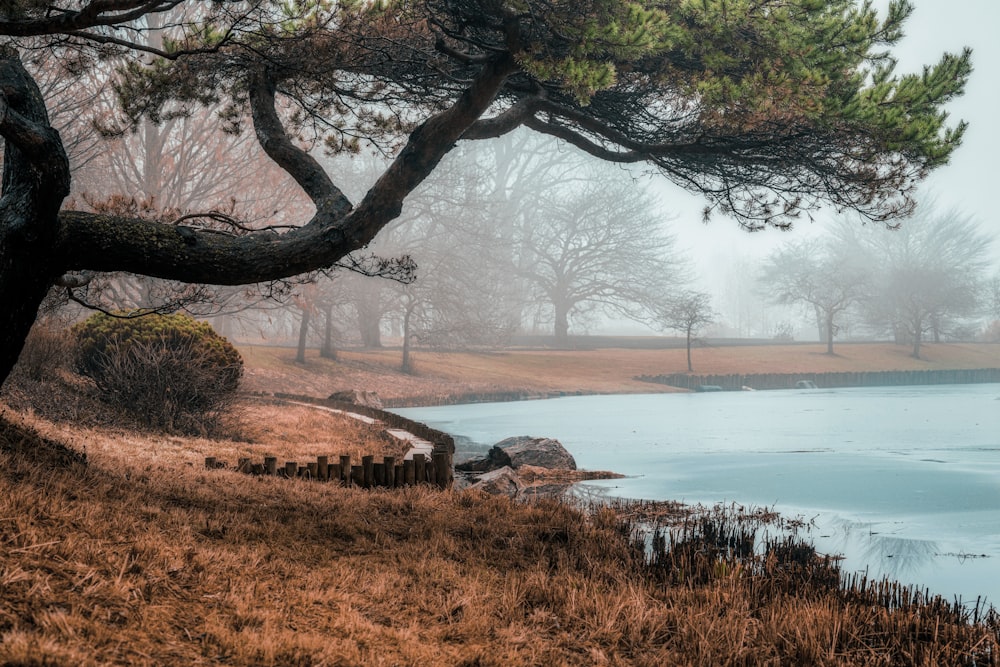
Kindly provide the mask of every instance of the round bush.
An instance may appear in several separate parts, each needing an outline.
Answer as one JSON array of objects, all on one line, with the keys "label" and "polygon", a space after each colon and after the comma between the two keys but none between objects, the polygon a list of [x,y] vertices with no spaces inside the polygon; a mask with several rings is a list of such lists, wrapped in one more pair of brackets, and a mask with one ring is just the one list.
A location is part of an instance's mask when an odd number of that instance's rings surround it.
[{"label": "round bush", "polygon": [[199,431],[211,430],[208,423],[224,406],[238,387],[243,370],[242,358],[229,341],[217,334],[209,325],[182,314],[154,315],[132,318],[121,318],[98,313],[72,328],[77,342],[76,367],[81,374],[93,379],[105,400],[130,412],[149,425],[170,430]]}]

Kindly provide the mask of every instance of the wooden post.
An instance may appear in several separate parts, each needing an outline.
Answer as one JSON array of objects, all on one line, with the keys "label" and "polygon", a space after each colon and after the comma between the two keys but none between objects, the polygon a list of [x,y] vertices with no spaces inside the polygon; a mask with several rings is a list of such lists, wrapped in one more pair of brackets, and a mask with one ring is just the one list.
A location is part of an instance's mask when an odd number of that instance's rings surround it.
[{"label": "wooden post", "polygon": [[403,461],[404,479],[405,484],[411,486],[415,484],[414,467],[414,461],[411,459],[406,459]]},{"label": "wooden post", "polygon": [[395,465],[394,471],[394,487],[402,487],[405,482],[403,471],[403,465],[400,463]]},{"label": "wooden post", "polygon": [[436,485],[436,468],[432,461],[432,464],[426,466],[427,469],[428,483],[433,486]]},{"label": "wooden post", "polygon": [[370,455],[366,455],[362,457],[363,479],[363,484],[364,488],[372,488],[374,485],[374,456]]},{"label": "wooden post", "polygon": [[395,457],[391,456],[384,456],[385,480],[385,486],[392,488],[395,486]]},{"label": "wooden post", "polygon": [[373,466],[374,479],[374,483],[376,487],[380,487],[385,486],[385,467],[384,463],[374,463]]},{"label": "wooden post", "polygon": [[363,465],[357,465],[355,466],[351,466],[350,471],[350,476],[352,484],[361,485],[363,484],[364,478]]},{"label": "wooden post", "polygon": [[260,476],[264,474],[265,468],[263,464],[255,463],[252,464],[250,472],[254,475]]},{"label": "wooden post", "polygon": [[450,458],[447,452],[440,451],[432,453],[432,458],[433,464],[436,470],[436,479],[437,485],[444,490],[450,486],[451,478],[451,473]]},{"label": "wooden post", "polygon": [[217,457],[211,456],[205,458],[205,469],[216,469],[217,465]]},{"label": "wooden post", "polygon": [[329,477],[329,456],[317,456],[317,479],[321,481],[326,481]]},{"label": "wooden post", "polygon": [[297,471],[296,476],[301,477],[305,476],[308,472],[308,467],[305,465],[299,465]]},{"label": "wooden post", "polygon": [[237,470],[242,473],[249,473],[251,469],[251,459],[247,457],[241,457],[238,459]]},{"label": "wooden post", "polygon": [[414,453],[413,457],[414,469],[414,475],[416,484],[422,484],[426,482],[426,472],[425,455],[422,453]]},{"label": "wooden post", "polygon": [[286,461],[285,466],[285,476],[289,478],[295,478],[298,468],[297,462],[293,461]]},{"label": "wooden post", "polygon": [[308,478],[315,481],[318,477],[318,462],[310,462],[306,464],[307,470]]},{"label": "wooden post", "polygon": [[351,472],[352,468],[350,455],[342,455],[340,458],[340,466],[345,486],[351,486]]},{"label": "wooden post", "polygon": [[339,484],[342,480],[341,473],[341,468],[340,464],[330,464],[328,472],[329,472],[329,479],[334,482]]},{"label": "wooden post", "polygon": [[272,476],[276,474],[276,468],[277,458],[273,456],[268,456],[270,457],[265,457],[264,464],[265,470],[265,474]]}]

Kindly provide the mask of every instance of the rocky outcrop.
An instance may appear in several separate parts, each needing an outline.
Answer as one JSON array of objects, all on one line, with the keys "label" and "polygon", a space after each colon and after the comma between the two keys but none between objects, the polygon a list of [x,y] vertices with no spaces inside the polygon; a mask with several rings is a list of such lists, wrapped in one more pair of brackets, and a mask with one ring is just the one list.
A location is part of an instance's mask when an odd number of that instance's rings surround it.
[{"label": "rocky outcrop", "polygon": [[506,465],[501,468],[487,472],[479,476],[468,488],[481,490],[492,495],[505,495],[511,497],[516,497],[524,490],[524,484],[520,479],[515,471]]},{"label": "rocky outcrop", "polygon": [[489,454],[496,460],[517,469],[525,465],[556,470],[576,470],[577,466],[574,458],[559,441],[551,438],[538,438],[527,436],[519,436],[506,439],[496,444]]},{"label": "rocky outcrop", "polygon": [[571,454],[555,439],[526,436],[517,436],[500,441],[490,449],[485,458],[469,461],[456,465],[455,469],[461,473],[466,473],[468,488],[480,489],[488,493],[513,497],[533,495],[560,495],[569,487],[576,479],[555,479],[538,482],[530,481],[549,475],[563,476],[568,474],[572,475],[577,469],[575,461]]},{"label": "rocky outcrop", "polygon": [[347,390],[333,393],[329,396],[329,400],[381,410],[383,406],[382,402],[376,391],[353,390]]},{"label": "rocky outcrop", "polygon": [[489,451],[486,458],[467,462],[456,466],[457,470],[468,472],[486,472],[508,467],[516,470],[523,466],[530,466],[555,470],[576,470],[577,466],[571,454],[556,439],[525,436],[517,436],[500,441]]}]

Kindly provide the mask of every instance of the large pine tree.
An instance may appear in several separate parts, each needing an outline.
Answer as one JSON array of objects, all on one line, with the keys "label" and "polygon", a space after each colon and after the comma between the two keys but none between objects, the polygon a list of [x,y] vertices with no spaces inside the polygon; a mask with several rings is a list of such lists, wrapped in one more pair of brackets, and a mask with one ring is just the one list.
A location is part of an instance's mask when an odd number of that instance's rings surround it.
[{"label": "large pine tree", "polygon": [[[0,34],[11,36],[0,52],[0,131],[6,142],[0,221],[0,295],[7,317],[0,338],[0,378],[9,374],[45,293],[54,286],[85,281],[88,272],[122,271],[183,281],[233,285],[280,278],[327,266],[369,242],[399,212],[404,198],[458,141],[493,138],[522,126],[557,137],[605,161],[646,163],[748,227],[786,224],[799,213],[826,203],[884,222],[910,212],[912,188],[958,147],[965,125],[948,125],[942,106],[961,92],[971,69],[969,52],[945,56],[917,75],[896,75],[886,50],[898,40],[911,7],[904,1],[892,2],[884,18],[853,0],[519,0],[271,1],[201,3],[194,0],[93,0],[60,4],[11,0],[0,6]],[[61,209],[71,178],[60,136],[50,126],[43,97],[19,58],[27,49],[50,49],[65,58],[67,78],[99,56],[119,59],[121,112],[128,118],[165,119],[197,104],[224,102],[229,129],[251,124],[264,151],[292,176],[317,207],[314,217],[283,233],[222,233],[199,226]],[[354,150],[366,142],[397,153],[394,161],[361,200],[349,201],[332,177],[292,138],[306,132],[323,134],[331,150]],[[154,40],[148,33],[152,24],[165,26]]]}]

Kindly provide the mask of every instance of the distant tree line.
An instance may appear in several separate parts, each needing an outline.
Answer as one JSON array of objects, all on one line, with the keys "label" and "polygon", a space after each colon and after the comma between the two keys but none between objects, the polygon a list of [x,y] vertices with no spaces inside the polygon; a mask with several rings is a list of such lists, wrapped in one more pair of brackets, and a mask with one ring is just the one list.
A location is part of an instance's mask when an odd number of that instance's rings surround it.
[{"label": "distant tree line", "polygon": [[919,359],[923,343],[953,339],[968,340],[983,331],[982,317],[987,319],[986,337],[999,319],[998,274],[990,275],[989,254],[991,240],[975,219],[956,210],[943,211],[931,202],[896,227],[862,226],[843,219],[820,239],[792,241],[778,248],[767,260],[758,277],[759,288],[773,303],[801,305],[815,317],[820,339],[827,343],[827,353],[834,354],[834,340],[847,324],[878,338],[888,336],[898,343],[912,345],[912,356]]},{"label": "distant tree line", "polygon": [[[400,216],[365,250],[387,258],[404,252],[417,264],[413,281],[376,280],[344,270],[316,277],[314,285],[298,291],[296,303],[301,312],[300,323],[323,322],[310,334],[328,350],[330,338],[351,339],[369,347],[381,347],[383,331],[402,339],[404,369],[410,368],[409,351],[414,344],[438,348],[503,348],[518,331],[549,332],[556,347],[568,346],[570,330],[583,331],[599,316],[625,318],[661,329],[675,299],[686,293],[692,273],[667,226],[671,217],[641,181],[628,172],[523,133],[513,133],[487,146],[455,151],[406,202]],[[364,174],[364,161],[351,160],[360,188],[373,176]],[[300,353],[310,333],[300,327]]]}]

